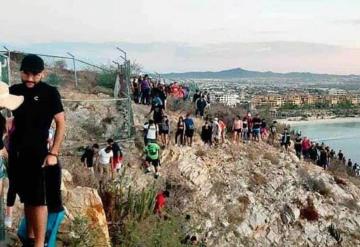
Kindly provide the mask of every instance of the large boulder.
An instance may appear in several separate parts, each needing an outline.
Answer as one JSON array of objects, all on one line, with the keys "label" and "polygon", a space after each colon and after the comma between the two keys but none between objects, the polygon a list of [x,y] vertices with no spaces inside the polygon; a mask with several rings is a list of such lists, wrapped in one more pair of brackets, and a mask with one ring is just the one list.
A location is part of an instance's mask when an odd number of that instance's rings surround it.
[{"label": "large boulder", "polygon": [[110,246],[110,240],[107,223],[106,217],[102,202],[100,197],[96,189],[85,187],[80,187],[70,188],[71,174],[64,169],[62,173],[67,175],[63,176],[62,193],[63,197],[63,201],[66,211],[66,216],[64,221],[59,231],[59,236],[66,238],[70,235],[70,227],[72,220],[76,217],[86,217],[90,222],[90,228],[96,228],[98,232],[98,242],[102,244],[101,246]]}]

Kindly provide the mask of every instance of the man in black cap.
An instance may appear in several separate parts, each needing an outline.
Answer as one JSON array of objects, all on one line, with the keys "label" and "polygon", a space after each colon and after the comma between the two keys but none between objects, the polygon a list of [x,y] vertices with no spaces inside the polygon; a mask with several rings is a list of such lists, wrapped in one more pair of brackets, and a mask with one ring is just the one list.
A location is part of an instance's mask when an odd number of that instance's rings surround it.
[{"label": "man in black cap", "polygon": [[[10,140],[9,165],[13,172],[13,184],[16,191],[24,205],[25,215],[27,223],[27,231],[29,242],[26,246],[43,247],[45,242],[45,234],[47,222],[47,216],[48,212],[59,212],[63,210],[60,191],[61,179],[61,170],[58,159],[59,152],[65,130],[65,117],[60,95],[57,89],[43,82],[44,74],[44,63],[42,59],[35,55],[26,55],[23,60],[20,68],[22,84],[13,85],[10,89],[11,94],[24,96],[24,102],[20,107],[13,111],[15,128]],[[56,131],[53,146],[48,149],[47,144],[49,129],[53,120],[56,122]]]}]

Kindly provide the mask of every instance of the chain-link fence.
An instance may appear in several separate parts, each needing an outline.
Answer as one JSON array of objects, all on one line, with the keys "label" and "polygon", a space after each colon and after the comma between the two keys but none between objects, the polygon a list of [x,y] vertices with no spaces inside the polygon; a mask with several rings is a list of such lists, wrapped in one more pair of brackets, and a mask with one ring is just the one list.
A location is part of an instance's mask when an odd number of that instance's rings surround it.
[{"label": "chain-link fence", "polygon": [[6,52],[0,52],[0,81],[2,81],[8,83],[9,83],[9,72],[10,72],[9,68],[9,64],[8,53]]},{"label": "chain-link fence", "polygon": [[[63,98],[64,107],[68,118],[73,126],[69,130],[65,144],[76,146],[89,140],[96,142],[103,142],[105,138],[126,139],[131,139],[134,134],[134,125],[132,108],[131,103],[131,90],[130,86],[131,66],[130,61],[126,60],[123,64],[113,62],[117,65],[96,65],[80,59],[69,53],[65,56],[61,56],[44,54],[36,54],[44,60],[45,64],[45,76],[44,81],[58,88]],[[3,79],[10,84],[20,83],[20,65],[23,58],[27,53],[16,51],[4,51],[0,53],[1,64],[4,66],[2,71]],[[78,129],[78,134],[74,133]]]}]

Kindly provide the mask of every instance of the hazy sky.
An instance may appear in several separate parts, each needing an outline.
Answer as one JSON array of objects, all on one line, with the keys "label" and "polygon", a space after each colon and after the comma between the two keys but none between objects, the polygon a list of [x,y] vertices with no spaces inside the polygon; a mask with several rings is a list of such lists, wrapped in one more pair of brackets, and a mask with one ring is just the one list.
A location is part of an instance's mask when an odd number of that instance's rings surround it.
[{"label": "hazy sky", "polygon": [[[1,24],[0,33],[0,43],[21,44],[71,41],[96,43],[111,42],[149,43],[154,42],[175,42],[199,46],[207,44],[267,42],[290,41],[329,44],[350,48],[360,48],[360,0],[133,0],[129,1],[117,0],[63,0],[59,1],[41,0],[30,1],[26,0],[2,1],[0,19]],[[355,65],[360,65],[360,61],[354,61]],[[348,59],[360,59],[356,56]]]}]

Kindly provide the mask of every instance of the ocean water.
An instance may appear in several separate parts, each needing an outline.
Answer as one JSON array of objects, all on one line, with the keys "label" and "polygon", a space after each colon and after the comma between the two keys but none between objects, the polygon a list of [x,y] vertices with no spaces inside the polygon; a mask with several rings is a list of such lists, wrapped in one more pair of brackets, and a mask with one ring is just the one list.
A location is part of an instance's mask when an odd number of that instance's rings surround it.
[{"label": "ocean water", "polygon": [[291,125],[292,129],[301,130],[302,135],[308,137],[312,140],[319,142],[323,142],[328,145],[336,151],[336,154],[340,150],[342,150],[346,158],[351,158],[353,162],[360,163],[360,122],[347,122],[345,123],[313,123],[295,124]]}]

